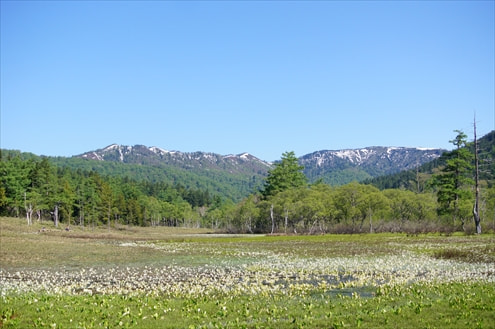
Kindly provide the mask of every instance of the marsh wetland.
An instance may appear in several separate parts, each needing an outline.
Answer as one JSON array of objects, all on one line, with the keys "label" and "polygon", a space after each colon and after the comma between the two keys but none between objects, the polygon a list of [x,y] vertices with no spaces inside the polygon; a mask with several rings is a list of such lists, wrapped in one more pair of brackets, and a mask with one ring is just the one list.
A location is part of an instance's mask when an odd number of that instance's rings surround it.
[{"label": "marsh wetland", "polygon": [[41,222],[28,227],[22,219],[1,218],[0,279],[0,328],[307,328],[466,328],[495,328],[495,238],[494,234],[474,235],[428,235],[382,234],[293,236],[249,235],[226,235],[211,231],[161,227],[73,228],[67,231]]}]

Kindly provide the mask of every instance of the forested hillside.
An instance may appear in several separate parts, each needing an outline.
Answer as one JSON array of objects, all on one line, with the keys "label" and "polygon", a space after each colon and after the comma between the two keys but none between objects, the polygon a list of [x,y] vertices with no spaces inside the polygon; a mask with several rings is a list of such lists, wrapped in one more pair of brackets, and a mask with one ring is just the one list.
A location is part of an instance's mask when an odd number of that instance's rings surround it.
[{"label": "forested hillside", "polygon": [[[370,178],[363,181],[364,184],[371,184],[382,190],[384,189],[397,188],[407,189],[412,191],[419,192],[423,191],[426,187],[425,185],[435,172],[438,172],[439,168],[445,164],[446,157],[441,157],[413,169],[402,171],[396,174],[386,175],[374,178]],[[495,182],[495,130],[479,139],[478,152],[480,159],[480,178],[488,187],[492,187]],[[474,152],[474,145],[473,142],[466,144],[472,154]],[[471,175],[474,177],[474,173]]]},{"label": "forested hillside", "polygon": [[[430,175],[415,170],[408,173],[415,173],[396,188],[378,188],[368,184],[350,183],[342,186],[332,187],[320,182],[312,185],[275,189],[279,192],[274,194],[265,193],[259,199],[255,196],[249,198],[240,206],[237,227],[242,226],[248,231],[262,227],[261,231],[284,232],[349,232],[404,231],[413,233],[435,231],[460,231],[474,232],[475,228],[473,218],[475,204],[480,207],[477,212],[481,213],[481,226],[475,226],[478,233],[485,229],[495,229],[495,192],[493,159],[495,158],[494,149],[493,132],[478,141],[478,154],[481,159],[480,171],[485,171],[480,177],[479,199],[475,203],[475,180],[474,149],[472,143],[467,143],[467,136],[456,130],[457,136],[451,141],[455,146],[454,150],[444,153],[441,158],[424,166],[424,170],[432,170]],[[299,168],[293,164],[297,161],[289,156],[277,163],[274,170],[269,171],[269,180],[278,186],[291,186],[285,179],[292,176],[277,168]],[[271,191],[270,186],[266,186],[264,191]]]},{"label": "forested hillside", "polygon": [[1,154],[0,171],[0,215],[25,216],[28,223],[34,220],[52,220],[57,224],[62,221],[66,225],[95,225],[117,223],[139,225],[156,225],[160,222],[170,225],[184,225],[187,219],[189,225],[200,225],[192,222],[198,218],[201,209],[218,207],[221,202],[220,197],[211,194],[206,190],[187,188],[180,183],[170,184],[164,182],[144,180],[134,180],[127,177],[118,175],[118,171],[111,176],[103,176],[94,170],[74,169],[54,165],[50,158],[36,156],[32,154],[3,150]]},{"label": "forested hillside", "polygon": [[[141,165],[140,170],[131,170],[132,168],[121,167],[129,177],[137,179],[149,179],[170,182],[179,181],[187,186],[194,186],[199,188],[214,189],[213,192],[236,201],[250,194],[254,188],[259,188],[272,164],[261,160],[247,153],[223,156],[215,153],[198,152],[188,153],[176,151],[169,151],[156,147],[147,147],[142,145],[128,146],[113,144],[104,148],[82,154],[74,157],[93,160],[104,163],[109,162],[133,165]],[[406,170],[421,165],[439,157],[445,151],[438,149],[424,149],[400,147],[365,147],[367,148],[330,151],[319,151],[304,155],[298,158],[298,163],[304,167],[303,171],[310,183],[320,180],[333,186],[343,185],[355,181],[362,181],[368,178],[377,177]],[[73,167],[84,165],[90,170],[89,163],[78,163],[72,159],[63,158],[55,161],[64,161],[63,165]],[[109,171],[105,170],[105,165],[94,165],[94,169],[103,174],[113,174],[115,168]],[[153,169],[153,174],[149,174],[150,168],[143,167],[161,168],[164,172],[157,172]]]},{"label": "forested hillside", "polygon": [[237,202],[254,190],[258,189],[262,186],[264,175],[258,174],[249,175],[241,173],[232,173],[217,169],[202,170],[193,168],[178,168],[174,166],[165,164],[157,165],[145,165],[133,164],[110,161],[101,161],[84,159],[75,157],[70,158],[58,157],[49,160],[58,167],[67,167],[75,170],[92,171],[96,172],[103,176],[127,177],[132,180],[143,181],[147,181],[153,183],[163,182],[172,185],[179,184],[187,188],[206,190],[211,194]]},{"label": "forested hillside", "polygon": [[[210,183],[196,176],[194,170],[175,171],[171,167],[164,173],[164,167],[74,158],[47,158],[17,151],[2,151],[0,166],[0,215],[23,217],[29,224],[34,220],[52,221],[56,224],[89,226],[129,224],[147,226],[162,225],[207,227],[239,232],[267,232],[298,233],[403,231],[410,232],[472,230],[473,205],[475,200],[474,177],[474,148],[459,131],[454,141],[455,149],[444,153],[442,157],[415,170],[381,178],[382,187],[354,182],[339,186],[330,186],[321,181],[310,184],[293,152],[286,152],[268,171],[262,186],[254,180],[246,182],[246,189],[251,188],[248,196],[235,203],[230,199],[211,192],[215,187],[221,189],[213,169]],[[478,154],[480,158],[480,175],[479,212],[483,229],[495,229],[495,202],[494,131],[478,140]],[[393,178],[397,183],[394,189],[387,185]],[[132,171],[140,175],[141,179],[130,178]],[[224,184],[228,185],[233,176],[225,176]],[[188,180],[192,183],[188,187],[180,182]]]},{"label": "forested hillside", "polygon": [[69,158],[54,158],[53,161],[55,165],[77,169],[92,170],[106,176],[123,176],[138,180],[144,180],[152,182],[164,182],[170,184],[180,184],[188,188],[206,190],[223,198],[238,202],[254,190],[258,190],[262,185],[270,164],[259,159],[247,153],[223,156],[213,153],[199,152],[187,153],[176,151],[167,151],[157,147],[147,147],[142,145],[128,146],[113,144],[106,147]]}]

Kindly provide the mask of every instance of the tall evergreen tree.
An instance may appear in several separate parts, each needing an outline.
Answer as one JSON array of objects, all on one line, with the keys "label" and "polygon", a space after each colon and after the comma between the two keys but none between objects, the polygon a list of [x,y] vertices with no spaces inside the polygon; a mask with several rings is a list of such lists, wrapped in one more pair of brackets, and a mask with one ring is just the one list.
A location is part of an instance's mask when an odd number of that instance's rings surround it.
[{"label": "tall evergreen tree", "polygon": [[283,153],[282,156],[281,161],[276,163],[273,169],[269,170],[264,189],[262,193],[264,197],[272,196],[280,192],[291,188],[303,186],[307,184],[307,178],[302,171],[304,167],[298,164],[298,160],[293,151]]},{"label": "tall evergreen tree", "polygon": [[457,134],[456,139],[449,141],[456,147],[452,152],[447,152],[443,155],[446,159],[446,164],[443,168],[441,173],[435,176],[435,184],[438,188],[437,196],[439,205],[439,214],[450,214],[454,223],[458,219],[460,219],[463,227],[465,219],[464,208],[465,203],[471,199],[471,193],[467,186],[472,185],[473,181],[471,177],[473,168],[472,163],[473,155],[467,147],[466,134],[459,130],[454,130]]}]

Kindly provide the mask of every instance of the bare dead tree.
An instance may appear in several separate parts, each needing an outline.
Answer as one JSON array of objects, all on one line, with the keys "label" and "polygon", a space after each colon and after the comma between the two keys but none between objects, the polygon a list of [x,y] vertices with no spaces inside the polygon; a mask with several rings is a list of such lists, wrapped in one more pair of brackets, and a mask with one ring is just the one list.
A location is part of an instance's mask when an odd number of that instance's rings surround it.
[{"label": "bare dead tree", "polygon": [[480,221],[481,221],[479,213],[479,196],[480,192],[479,183],[479,167],[478,150],[478,146],[476,130],[476,119],[474,122],[474,147],[475,169],[475,200],[473,210],[473,215],[476,228],[476,232],[477,234],[481,234],[481,228]]}]

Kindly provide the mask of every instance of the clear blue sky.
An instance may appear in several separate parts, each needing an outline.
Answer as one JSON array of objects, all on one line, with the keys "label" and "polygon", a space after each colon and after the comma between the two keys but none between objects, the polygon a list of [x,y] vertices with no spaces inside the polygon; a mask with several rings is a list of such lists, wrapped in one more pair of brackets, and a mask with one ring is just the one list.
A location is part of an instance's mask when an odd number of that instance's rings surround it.
[{"label": "clear blue sky", "polygon": [[242,1],[238,2],[98,1],[1,1],[1,147],[35,153],[39,155],[70,156],[116,143],[127,145],[141,144],[186,152],[205,151],[226,154],[248,152],[267,161],[279,159],[283,151],[294,151],[298,157],[314,151],[375,146],[413,146],[451,149],[455,129],[461,129],[472,139],[472,122],[476,111],[479,136],[495,130],[495,44],[494,1],[405,1],[324,2]]}]

